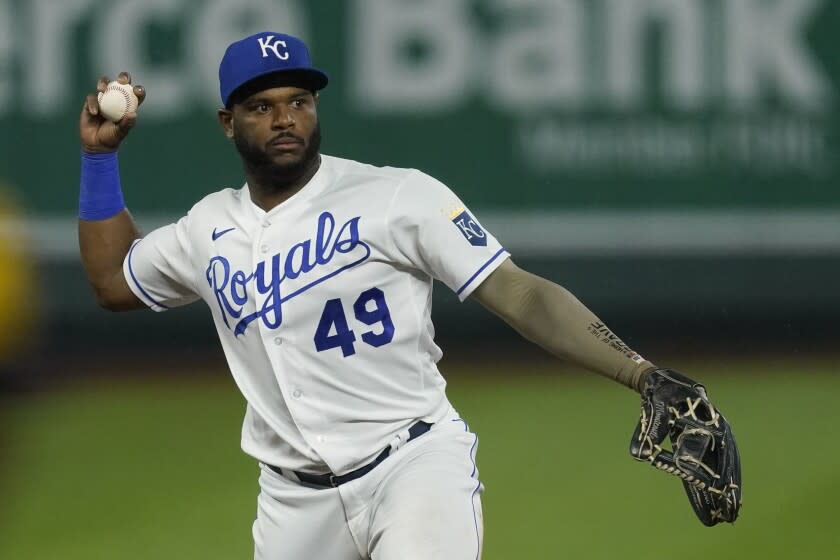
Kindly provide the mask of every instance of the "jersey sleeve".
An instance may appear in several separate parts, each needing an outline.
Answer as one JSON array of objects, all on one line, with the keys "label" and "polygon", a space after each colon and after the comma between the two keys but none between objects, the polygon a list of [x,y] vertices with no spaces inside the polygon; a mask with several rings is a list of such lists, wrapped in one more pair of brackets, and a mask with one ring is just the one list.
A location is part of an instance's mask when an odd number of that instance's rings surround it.
[{"label": "jersey sleeve", "polygon": [[394,245],[401,257],[407,260],[410,265],[423,271],[447,285],[463,302],[477,286],[510,256],[495,238],[484,228],[470,211],[446,185],[414,169],[398,188],[388,212],[388,221]]},{"label": "jersey sleeve", "polygon": [[164,226],[153,231],[143,238],[135,241],[131,247],[123,263],[123,271],[128,285],[138,298],[155,311],[164,311],[171,308],[187,304],[199,299],[195,281],[195,272],[190,255],[188,235],[188,217],[183,217],[177,223]]}]

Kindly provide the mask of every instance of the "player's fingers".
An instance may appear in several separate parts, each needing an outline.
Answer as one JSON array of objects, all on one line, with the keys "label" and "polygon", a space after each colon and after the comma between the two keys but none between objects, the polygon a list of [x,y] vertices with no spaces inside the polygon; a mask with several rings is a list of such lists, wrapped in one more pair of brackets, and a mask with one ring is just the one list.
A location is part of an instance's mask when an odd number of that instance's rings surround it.
[{"label": "player's fingers", "polygon": [[146,96],[146,92],[145,88],[141,85],[134,86],[133,91],[138,100],[138,106],[144,102]]},{"label": "player's fingers", "polygon": [[117,81],[122,84],[130,84],[131,82],[131,76],[129,72],[123,71],[118,76]]},{"label": "player's fingers", "polygon": [[91,93],[86,96],[84,105],[83,110],[83,114],[87,114],[95,116],[99,114],[99,105],[98,100],[96,94]]},{"label": "player's fingers", "polygon": [[137,118],[137,112],[130,112],[125,115],[121,120],[116,123],[116,133],[119,139],[124,138],[135,125]]},{"label": "player's fingers", "polygon": [[109,82],[110,84],[110,78],[107,76],[102,76],[98,79],[97,86],[97,91],[100,92],[104,92],[106,89]]}]

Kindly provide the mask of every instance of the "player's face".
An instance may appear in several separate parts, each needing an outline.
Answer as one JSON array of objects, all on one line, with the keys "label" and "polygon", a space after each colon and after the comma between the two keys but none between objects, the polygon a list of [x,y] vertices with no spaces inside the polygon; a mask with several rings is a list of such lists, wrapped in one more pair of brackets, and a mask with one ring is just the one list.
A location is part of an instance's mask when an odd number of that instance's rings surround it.
[{"label": "player's face", "polygon": [[229,132],[246,166],[252,170],[271,177],[280,182],[295,179],[308,169],[318,155],[321,140],[315,95],[307,90],[294,87],[279,87],[259,91],[233,107]]}]

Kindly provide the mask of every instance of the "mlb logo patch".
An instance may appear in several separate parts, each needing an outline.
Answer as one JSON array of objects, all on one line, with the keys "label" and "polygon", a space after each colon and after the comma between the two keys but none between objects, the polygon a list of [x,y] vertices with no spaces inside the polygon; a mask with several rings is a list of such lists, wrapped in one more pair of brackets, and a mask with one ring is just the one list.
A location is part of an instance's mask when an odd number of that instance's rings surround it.
[{"label": "mlb logo patch", "polygon": [[487,246],[487,235],[474,218],[465,209],[451,220],[458,228],[470,244],[474,246]]}]

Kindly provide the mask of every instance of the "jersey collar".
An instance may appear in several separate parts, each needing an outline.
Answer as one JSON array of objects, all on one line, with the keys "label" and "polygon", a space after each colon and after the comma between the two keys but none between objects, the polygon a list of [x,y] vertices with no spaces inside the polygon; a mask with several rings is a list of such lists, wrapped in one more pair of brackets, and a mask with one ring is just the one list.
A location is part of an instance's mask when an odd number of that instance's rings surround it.
[{"label": "jersey collar", "polygon": [[251,199],[249,188],[247,182],[242,186],[240,199],[243,205],[250,207],[257,218],[268,217],[282,212],[286,209],[295,207],[306,201],[310,200],[318,196],[326,187],[330,183],[333,172],[334,161],[332,157],[321,154],[321,162],[319,168],[310,180],[296,193],[267,212],[255,204]]}]

